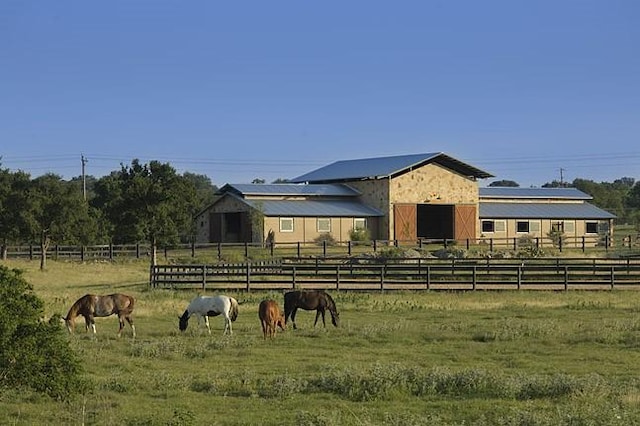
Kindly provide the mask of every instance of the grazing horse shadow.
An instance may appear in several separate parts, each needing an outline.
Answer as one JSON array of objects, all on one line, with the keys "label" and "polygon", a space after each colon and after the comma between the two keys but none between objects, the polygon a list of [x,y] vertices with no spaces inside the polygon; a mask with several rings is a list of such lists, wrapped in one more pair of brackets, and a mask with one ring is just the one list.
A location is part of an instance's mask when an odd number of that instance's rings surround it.
[{"label": "grazing horse shadow", "polygon": [[107,317],[114,314],[118,315],[119,323],[118,337],[120,337],[125,326],[125,321],[128,322],[132,330],[133,337],[136,337],[136,331],[132,316],[135,303],[135,299],[131,296],[118,293],[105,295],[86,294],[75,302],[71,307],[66,317],[63,318],[69,332],[73,334],[75,327],[75,319],[79,316],[84,316],[86,329],[87,331],[91,329],[95,337],[96,334],[95,317]]},{"label": "grazing horse shadow", "polygon": [[320,290],[313,290],[303,291],[297,290],[285,293],[284,297],[285,323],[287,323],[290,316],[294,329],[297,329],[295,321],[296,314],[298,309],[311,310],[316,310],[316,315],[314,323],[315,328],[320,316],[322,317],[323,326],[326,328],[325,317],[325,311],[330,311],[332,323],[335,327],[339,327],[339,315],[334,301],[328,293]]}]

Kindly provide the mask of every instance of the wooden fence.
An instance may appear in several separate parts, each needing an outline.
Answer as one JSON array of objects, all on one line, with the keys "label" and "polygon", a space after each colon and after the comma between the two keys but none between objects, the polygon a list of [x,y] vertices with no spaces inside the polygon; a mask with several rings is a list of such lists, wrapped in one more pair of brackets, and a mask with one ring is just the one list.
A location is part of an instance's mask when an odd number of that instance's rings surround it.
[{"label": "wooden fence", "polygon": [[150,268],[150,286],[156,288],[197,288],[203,290],[277,290],[300,289],[365,290],[520,290],[524,289],[553,290],[581,289],[585,290],[640,289],[640,259],[569,259],[565,258],[512,260],[462,259],[439,260],[425,259],[395,259],[384,263],[354,262],[348,259],[321,260],[317,258],[306,262],[298,260],[235,264],[203,265],[160,265]]},{"label": "wooden fence", "polygon": [[[495,250],[518,250],[524,247],[546,249],[579,251],[583,253],[606,253],[613,249],[618,252],[622,250],[637,251],[639,238],[630,235],[616,237],[616,242],[607,238],[600,241],[597,237],[586,237],[566,238],[555,242],[549,238],[491,238],[456,240],[441,239],[437,240],[428,240],[424,239],[407,241],[391,240],[374,240],[363,242],[350,241],[326,243],[296,242],[268,245],[257,243],[199,243],[181,244],[159,248],[158,254],[167,258],[188,256],[193,257],[202,256],[215,257],[220,260],[228,256],[236,256],[267,258],[290,256],[294,257],[339,255],[350,256],[368,252],[376,252],[389,247],[397,247],[435,250],[442,248],[476,249],[491,252]],[[136,258],[147,257],[151,251],[150,245],[145,244],[105,245],[78,246],[58,245],[51,247],[47,254],[48,258],[87,260],[97,259]],[[11,245],[6,247],[7,258],[25,258],[32,259],[41,257],[40,247],[36,245]]]}]

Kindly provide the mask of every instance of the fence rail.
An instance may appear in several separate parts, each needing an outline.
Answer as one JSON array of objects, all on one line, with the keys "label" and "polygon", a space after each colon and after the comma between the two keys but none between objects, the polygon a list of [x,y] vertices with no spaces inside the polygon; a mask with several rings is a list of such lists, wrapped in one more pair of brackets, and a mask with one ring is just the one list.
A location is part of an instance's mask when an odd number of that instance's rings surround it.
[{"label": "fence rail", "polygon": [[[518,250],[522,248],[554,249],[560,251],[569,250],[593,253],[607,253],[614,248],[618,251],[624,250],[637,251],[640,244],[637,237],[630,235],[616,237],[615,241],[609,238],[589,237],[567,237],[557,241],[550,238],[525,238],[521,237],[503,238],[490,238],[455,240],[445,239],[423,239],[407,241],[395,240],[373,240],[364,242],[352,241],[315,243],[317,242],[281,242],[269,245],[258,243],[199,243],[179,244],[160,248],[158,253],[167,259],[176,256],[189,256],[193,257],[205,255],[223,260],[225,256],[241,254],[245,257],[273,257],[293,256],[297,257],[338,255],[351,256],[366,252],[376,252],[389,247],[397,247],[436,250],[440,248],[450,248],[455,247],[469,249],[473,248],[491,252],[495,250]],[[128,244],[122,245],[106,244],[85,246],[56,245],[48,250],[47,257],[54,259],[76,259],[83,260],[149,257],[152,248],[146,244]],[[37,245],[10,245],[4,247],[7,258],[23,258],[32,259],[41,257],[41,248]]]},{"label": "fence rail", "polygon": [[347,259],[315,260],[305,262],[295,261],[271,261],[255,263],[209,265],[157,265],[150,269],[150,285],[155,288],[198,288],[204,290],[280,290],[295,289],[374,290],[505,290],[510,289],[567,290],[640,289],[640,259],[556,259],[500,260],[474,259],[457,260],[407,259],[397,259],[383,263],[355,263]]}]

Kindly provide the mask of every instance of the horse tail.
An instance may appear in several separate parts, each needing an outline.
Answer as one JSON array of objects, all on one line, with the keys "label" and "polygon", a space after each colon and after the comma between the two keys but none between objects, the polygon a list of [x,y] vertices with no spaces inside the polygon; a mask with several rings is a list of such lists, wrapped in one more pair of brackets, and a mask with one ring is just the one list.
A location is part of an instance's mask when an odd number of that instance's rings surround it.
[{"label": "horse tail", "polygon": [[237,300],[231,297],[229,298],[231,303],[231,304],[229,312],[229,316],[232,322],[236,321],[238,314],[239,309]]}]

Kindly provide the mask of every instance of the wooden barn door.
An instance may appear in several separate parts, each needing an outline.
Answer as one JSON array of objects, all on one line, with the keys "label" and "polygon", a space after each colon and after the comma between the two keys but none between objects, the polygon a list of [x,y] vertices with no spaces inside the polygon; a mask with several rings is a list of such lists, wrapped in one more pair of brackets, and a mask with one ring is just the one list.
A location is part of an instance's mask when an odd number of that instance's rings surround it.
[{"label": "wooden barn door", "polygon": [[212,213],[210,216],[209,242],[223,242],[222,237],[222,227],[223,213]]},{"label": "wooden barn door", "polygon": [[405,241],[409,241],[413,244],[417,239],[417,206],[414,204],[396,204],[394,207],[394,238],[400,242]]},{"label": "wooden barn door", "polygon": [[469,239],[474,240],[476,237],[476,207],[472,205],[456,205],[454,215],[454,233],[456,240],[464,240]]}]

